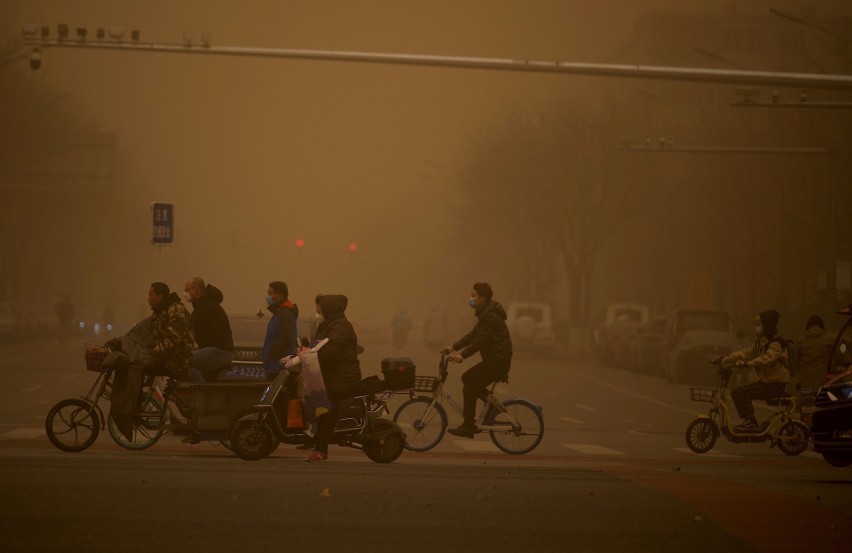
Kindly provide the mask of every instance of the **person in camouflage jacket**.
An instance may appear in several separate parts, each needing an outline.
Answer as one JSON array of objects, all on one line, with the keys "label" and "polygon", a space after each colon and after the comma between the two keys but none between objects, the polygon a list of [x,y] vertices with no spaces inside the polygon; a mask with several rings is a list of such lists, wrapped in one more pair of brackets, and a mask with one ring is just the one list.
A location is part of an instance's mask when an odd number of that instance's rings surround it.
[{"label": "person in camouflage jacket", "polygon": [[151,285],[148,296],[148,302],[153,312],[151,318],[151,333],[153,341],[153,350],[156,357],[163,362],[166,369],[176,377],[183,379],[188,377],[191,365],[194,342],[190,314],[176,293],[171,292],[167,284],[160,282],[156,282]]}]

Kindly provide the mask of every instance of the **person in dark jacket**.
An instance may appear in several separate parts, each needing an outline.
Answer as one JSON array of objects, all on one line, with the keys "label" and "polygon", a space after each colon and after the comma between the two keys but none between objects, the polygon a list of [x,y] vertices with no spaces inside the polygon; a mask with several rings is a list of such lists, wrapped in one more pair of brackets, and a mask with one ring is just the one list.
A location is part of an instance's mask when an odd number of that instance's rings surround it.
[{"label": "person in dark jacket", "polygon": [[278,361],[283,357],[296,354],[298,350],[297,329],[298,306],[288,299],[289,291],[286,283],[279,281],[274,281],[269,283],[266,300],[272,316],[267,326],[267,330],[262,350],[262,359],[264,368],[268,378],[273,378],[282,369]]},{"label": "person in dark jacket", "polygon": [[509,331],[506,323],[507,315],[502,305],[492,299],[494,291],[487,282],[476,282],[467,304],[474,309],[478,320],[472,331],[450,346],[446,347],[442,352],[450,355],[451,360],[458,363],[480,351],[482,361],[466,371],[462,375],[464,403],[463,412],[464,420],[462,425],[457,428],[448,430],[452,435],[473,438],[476,431],[474,423],[477,399],[486,400],[488,386],[494,382],[506,379],[510,369],[513,350]]},{"label": "person in dark jacket", "polygon": [[316,336],[318,340],[328,339],[327,343],[318,350],[317,355],[326,389],[332,407],[331,412],[318,416],[315,449],[306,459],[310,462],[326,461],[328,454],[328,445],[336,418],[337,405],[342,400],[356,395],[361,378],[360,364],[357,355],[357,337],[352,324],[345,318],[345,310],[348,304],[348,298],[343,295],[326,295],[318,296],[318,303],[322,322],[318,327]]},{"label": "person in dark jacket", "polygon": [[195,341],[198,347],[193,353],[191,376],[193,383],[215,382],[220,370],[230,365],[234,358],[232,333],[228,317],[221,304],[223,300],[223,293],[212,284],[207,284],[199,277],[191,277],[185,282],[184,299],[193,305],[192,320]]}]

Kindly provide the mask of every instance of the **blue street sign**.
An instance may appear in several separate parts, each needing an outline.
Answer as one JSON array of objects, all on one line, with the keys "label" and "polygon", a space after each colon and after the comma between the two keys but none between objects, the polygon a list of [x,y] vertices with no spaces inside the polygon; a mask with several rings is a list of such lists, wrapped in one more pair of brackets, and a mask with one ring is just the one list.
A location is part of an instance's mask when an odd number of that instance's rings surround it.
[{"label": "blue street sign", "polygon": [[174,205],[169,203],[152,202],[153,229],[151,243],[160,245],[167,244],[172,244],[174,240]]}]

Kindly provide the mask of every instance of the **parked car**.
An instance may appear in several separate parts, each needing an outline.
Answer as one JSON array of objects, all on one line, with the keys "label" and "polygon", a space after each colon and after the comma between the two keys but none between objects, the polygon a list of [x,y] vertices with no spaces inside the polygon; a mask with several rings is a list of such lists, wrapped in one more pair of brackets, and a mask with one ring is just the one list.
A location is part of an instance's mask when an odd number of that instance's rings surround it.
[{"label": "parked car", "polygon": [[507,325],[510,331],[513,347],[517,350],[528,350],[534,353],[545,355],[552,354],[555,342],[551,308],[550,304],[538,302],[511,302],[507,310]]},{"label": "parked car", "polygon": [[664,317],[658,317],[653,319],[645,326],[638,329],[631,348],[631,359],[630,368],[638,373],[663,377],[662,364],[668,318]]},{"label": "parked car", "polygon": [[667,326],[663,356],[663,371],[666,379],[675,382],[694,384],[711,385],[716,382],[716,369],[709,364],[715,356],[729,354],[736,339],[730,314],[723,311],[688,309],[676,310],[670,318]]},{"label": "parked car", "polygon": [[[811,438],[816,452],[822,454],[825,461],[834,466],[843,467],[852,465],[852,317],[849,318],[838,334],[827,367],[837,375],[819,389],[816,397],[811,426]],[[852,315],[852,307],[843,310],[843,314]]]},{"label": "parked car", "polygon": [[628,341],[638,327],[646,325],[649,319],[649,312],[648,307],[640,304],[628,304],[610,304],[605,307],[596,327],[594,333],[595,350],[599,363],[605,366],[619,364],[624,365],[628,354]]}]

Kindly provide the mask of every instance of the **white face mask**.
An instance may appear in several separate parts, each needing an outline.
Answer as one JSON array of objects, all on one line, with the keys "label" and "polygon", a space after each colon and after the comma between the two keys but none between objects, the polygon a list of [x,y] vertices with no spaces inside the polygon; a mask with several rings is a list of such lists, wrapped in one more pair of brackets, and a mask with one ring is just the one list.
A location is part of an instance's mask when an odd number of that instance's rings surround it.
[{"label": "white face mask", "polygon": [[756,325],[755,328],[755,334],[760,337],[761,336],[763,335],[763,327],[760,325]]},{"label": "white face mask", "polygon": [[191,302],[192,299],[189,293],[188,292],[184,292],[183,295],[184,300],[188,302]]}]

